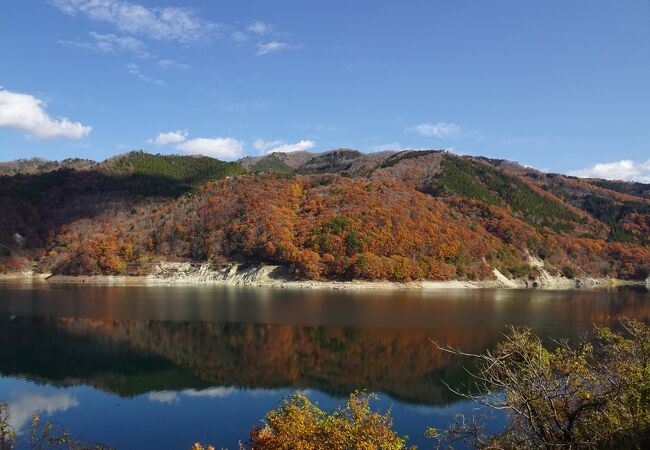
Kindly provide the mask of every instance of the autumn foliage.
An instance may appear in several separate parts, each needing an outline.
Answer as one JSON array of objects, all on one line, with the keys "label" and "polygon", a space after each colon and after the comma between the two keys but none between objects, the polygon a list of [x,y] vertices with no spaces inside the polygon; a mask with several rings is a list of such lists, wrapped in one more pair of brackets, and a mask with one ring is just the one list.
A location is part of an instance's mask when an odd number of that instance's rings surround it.
[{"label": "autumn foliage", "polygon": [[[529,257],[540,258],[551,273],[644,280],[650,273],[650,249],[648,245],[650,200],[566,177],[552,176],[491,160],[462,157],[433,151],[397,153],[370,168],[367,157],[351,153],[322,169],[341,172],[303,175],[267,172],[237,175],[242,169],[215,165],[218,174],[201,168],[198,159],[187,165],[181,157],[170,160],[139,153],[95,172],[72,172],[69,168],[41,175],[4,177],[7,183],[0,191],[0,205],[6,206],[2,222],[0,270],[7,271],[34,262],[38,270],[69,274],[144,275],[153,264],[162,260],[208,262],[218,267],[231,261],[285,265],[298,277],[313,279],[384,279],[396,281],[492,278],[494,268],[511,277],[536,277]],[[362,174],[352,174],[355,158],[364,159]],[[15,244],[15,232],[27,243],[19,249]],[[198,188],[180,196],[170,193],[189,189]],[[199,185],[212,176],[225,178]],[[39,192],[31,191],[34,185],[41,185]],[[174,188],[161,189],[167,182]]]},{"label": "autumn foliage", "polygon": [[398,436],[392,428],[392,420],[389,413],[384,415],[370,410],[369,396],[358,392],[352,394],[344,407],[328,414],[314,405],[304,396],[296,395],[286,400],[275,409],[267,413],[264,427],[252,429],[249,441],[249,450],[278,450],[290,448],[299,448],[307,450],[346,449],[373,450],[377,449],[394,450],[404,449],[406,440]]}]

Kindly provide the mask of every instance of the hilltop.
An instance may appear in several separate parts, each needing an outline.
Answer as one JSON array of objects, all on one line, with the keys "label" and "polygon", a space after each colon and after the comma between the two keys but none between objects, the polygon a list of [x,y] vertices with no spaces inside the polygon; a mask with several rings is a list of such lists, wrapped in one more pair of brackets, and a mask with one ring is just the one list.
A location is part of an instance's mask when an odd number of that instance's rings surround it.
[{"label": "hilltop", "polygon": [[4,174],[0,188],[0,263],[4,271],[35,269],[39,272],[74,275],[147,275],[164,262],[191,262],[227,272],[233,261],[243,266],[266,264],[282,266],[282,276],[310,280],[490,280],[501,276],[538,283],[551,276],[566,278],[586,277],[643,280],[650,274],[650,185],[548,174],[508,161],[457,155],[439,150],[365,153],[344,148],[320,153],[273,154],[226,163],[209,157],[154,155],[136,151],[101,162],[82,160],[17,162],[0,164]]}]

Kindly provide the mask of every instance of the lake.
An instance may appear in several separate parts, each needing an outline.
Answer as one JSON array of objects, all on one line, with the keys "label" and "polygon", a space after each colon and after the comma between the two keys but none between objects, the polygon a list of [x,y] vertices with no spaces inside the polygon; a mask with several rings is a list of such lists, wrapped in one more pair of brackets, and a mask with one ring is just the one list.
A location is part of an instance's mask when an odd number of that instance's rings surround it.
[{"label": "lake", "polygon": [[[60,424],[86,440],[124,448],[188,449],[197,440],[235,449],[239,440],[245,441],[252,426],[259,424],[265,413],[286,396],[300,391],[325,410],[338,406],[354,389],[366,389],[380,395],[373,405],[378,410],[392,409],[396,431],[410,436],[409,442],[430,447],[422,435],[428,426],[444,427],[458,412],[473,413],[477,406],[452,395],[441,380],[457,388],[467,382],[466,362],[436,350],[430,339],[476,353],[494,346],[508,325],[527,325],[546,338],[578,339],[596,324],[616,324],[618,316],[650,320],[650,294],[644,289],[597,291],[484,290],[399,291],[375,292],[281,290],[206,286],[198,287],[145,287],[57,286],[41,283],[0,283],[0,401],[9,402],[12,425],[19,430],[29,426],[32,412],[38,411],[44,419]],[[496,416],[491,428],[498,431],[503,419]]]}]

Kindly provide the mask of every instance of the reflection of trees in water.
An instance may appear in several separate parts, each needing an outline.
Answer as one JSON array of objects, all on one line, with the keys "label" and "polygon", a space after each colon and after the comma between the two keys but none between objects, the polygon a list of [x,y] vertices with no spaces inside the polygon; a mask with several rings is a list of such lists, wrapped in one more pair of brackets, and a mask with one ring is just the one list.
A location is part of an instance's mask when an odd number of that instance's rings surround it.
[{"label": "reflection of trees in water", "polygon": [[440,377],[451,378],[460,367],[460,361],[450,365],[449,356],[434,350],[427,338],[441,339],[451,344],[476,349],[483,346],[494,334],[489,329],[477,330],[470,336],[464,336],[450,329],[443,332],[379,330],[370,330],[342,327],[313,327],[220,323],[131,321],[55,318],[18,318],[2,320],[0,328],[0,370],[6,374],[19,374],[65,384],[86,383],[124,395],[131,395],[161,389],[201,388],[211,385],[264,388],[283,387],[317,388],[333,394],[345,395],[354,389],[363,388],[389,393],[401,399],[429,403],[439,403],[448,399],[446,390],[439,382]]},{"label": "reflection of trees in water", "polygon": [[449,378],[460,365],[460,360],[451,365],[449,356],[435,350],[427,338],[441,339],[451,344],[476,349],[488,345],[493,333],[488,329],[475,330],[472,335],[465,336],[453,330],[416,332],[338,327],[308,327],[276,325],[142,322],[137,323],[112,322],[109,334],[123,334],[133,346],[170,359],[204,379],[220,385],[234,385],[244,387],[304,387],[317,388],[331,393],[345,395],[354,389],[363,388],[389,393],[401,399],[429,403],[444,402],[446,391],[438,381],[442,373]]},{"label": "reflection of trees in water", "polygon": [[[166,359],[130,347],[128,343],[95,333],[89,332],[81,333],[75,330],[75,326],[70,319],[44,318],[0,318],[0,373],[8,375],[18,375],[39,381],[60,385],[89,384],[127,397],[149,391],[152,384],[160,389],[179,389],[190,386],[198,388],[207,387],[207,383],[190,374]],[[96,322],[101,322],[96,320],[78,319],[77,324]]]},{"label": "reflection of trees in water", "polygon": [[[346,395],[353,389],[361,388],[388,393],[401,400],[432,404],[454,400],[439,380],[444,379],[455,385],[466,380],[462,361],[435,350],[429,339],[473,352],[479,352],[496,344],[503,320],[497,316],[498,304],[492,314],[472,318],[473,326],[457,326],[455,319],[440,327],[441,317],[434,318],[436,329],[367,328],[342,326],[310,326],[186,321],[182,322],[162,321],[65,318],[30,318],[0,319],[0,372],[7,374],[20,374],[66,384],[83,382],[123,395],[133,395],[150,391],[206,387],[212,385],[264,388],[285,387],[317,388],[332,394]],[[568,301],[563,311],[559,302],[551,303],[556,322],[551,324],[545,301],[540,304],[540,315],[535,315],[535,305],[530,305],[523,311],[542,336],[554,329],[560,334],[553,337],[577,337],[594,323],[610,322],[621,316],[649,319],[650,305],[633,294],[619,293],[616,301]],[[440,312],[452,306],[447,303]]]}]

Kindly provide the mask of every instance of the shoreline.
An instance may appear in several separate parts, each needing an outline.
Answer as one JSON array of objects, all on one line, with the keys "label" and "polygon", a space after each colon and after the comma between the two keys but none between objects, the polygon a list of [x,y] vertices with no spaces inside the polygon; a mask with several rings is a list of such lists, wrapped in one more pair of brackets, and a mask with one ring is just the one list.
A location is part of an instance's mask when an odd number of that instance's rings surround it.
[{"label": "shoreline", "polygon": [[300,280],[289,277],[287,267],[259,265],[242,268],[235,264],[216,271],[206,264],[184,263],[160,263],[152,273],[144,276],[84,275],[77,276],[67,275],[37,274],[30,272],[14,272],[0,275],[0,281],[33,281],[55,285],[135,286],[149,287],[172,286],[228,286],[318,290],[418,290],[423,291],[449,289],[523,289],[564,290],[610,288],[625,286],[643,286],[650,289],[650,279],[633,281],[609,278],[595,278],[583,277],[571,279],[551,275],[544,270],[538,279],[509,279],[494,269],[494,279],[473,281],[469,280],[446,280],[442,281],[424,280],[408,282],[395,282],[384,280],[372,281],[362,280],[340,281]]}]

